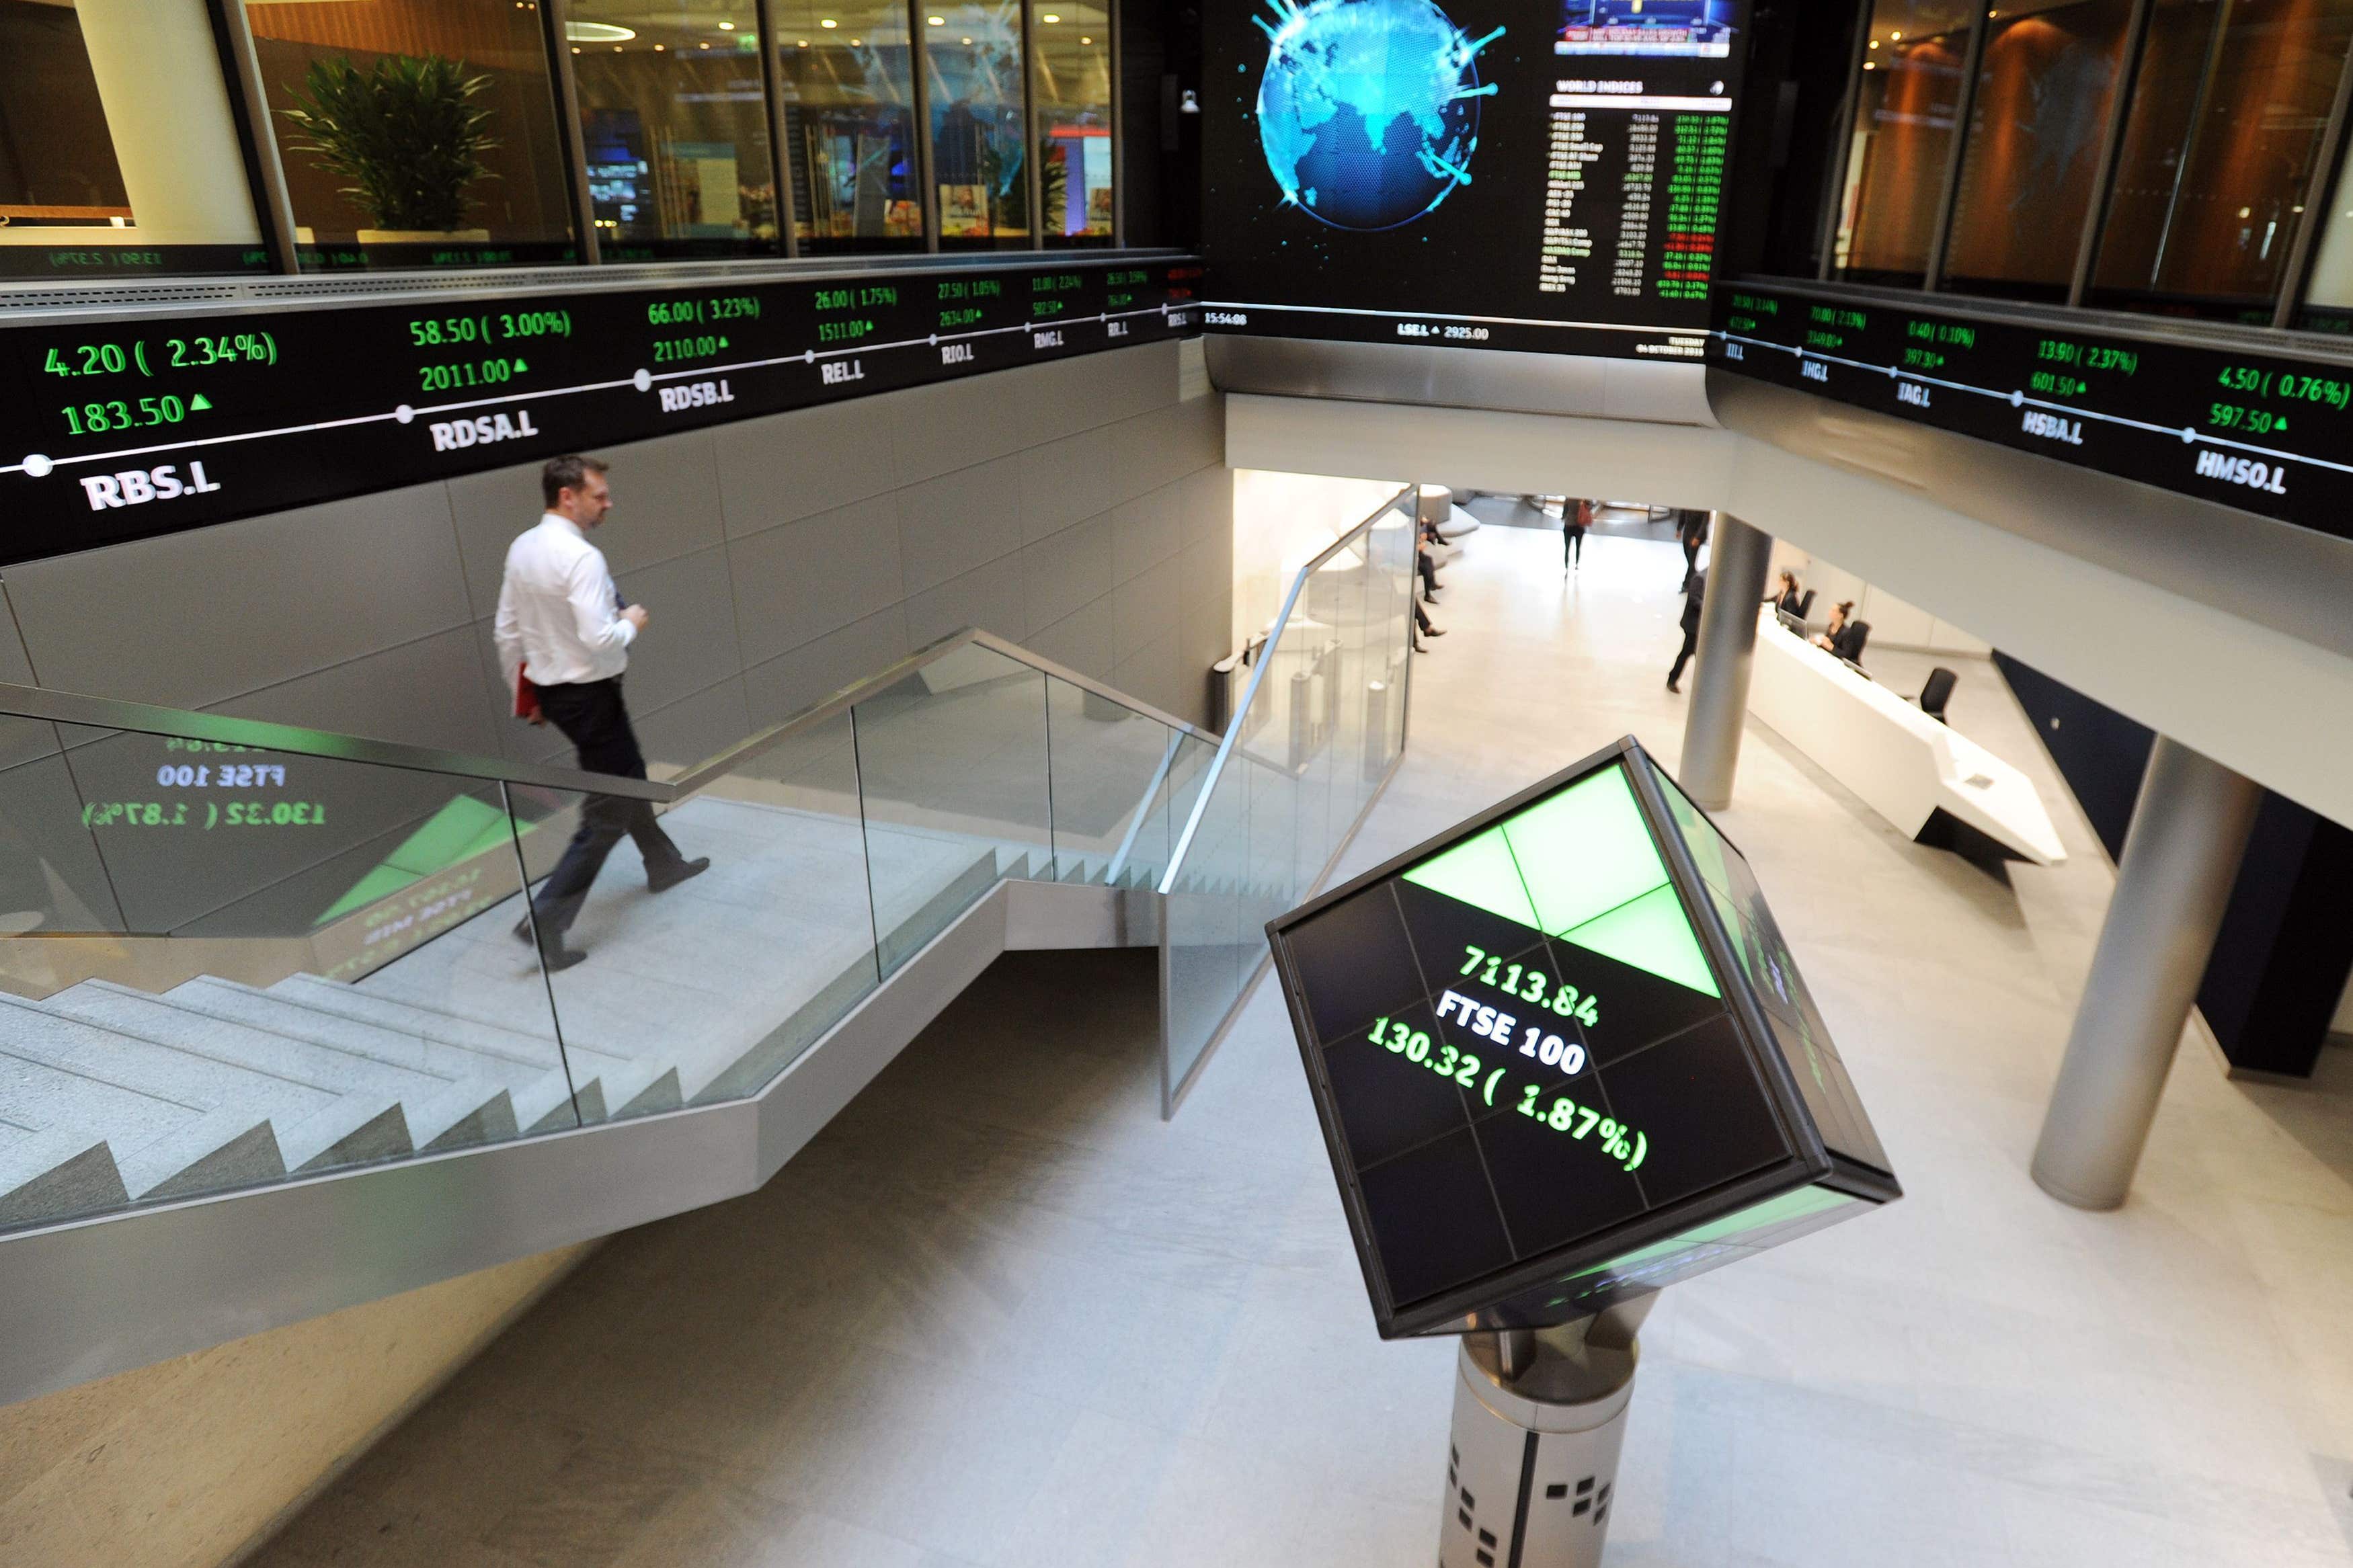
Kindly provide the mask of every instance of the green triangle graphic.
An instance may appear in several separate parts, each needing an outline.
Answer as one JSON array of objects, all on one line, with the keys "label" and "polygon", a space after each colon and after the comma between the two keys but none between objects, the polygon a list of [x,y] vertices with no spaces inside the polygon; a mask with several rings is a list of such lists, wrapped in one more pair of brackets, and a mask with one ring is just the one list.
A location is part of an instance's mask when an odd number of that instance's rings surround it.
[{"label": "green triangle graphic", "polygon": [[1501,829],[1491,829],[1404,873],[1404,879],[1538,931],[1542,930]]},{"label": "green triangle graphic", "polygon": [[514,362],[513,370],[515,374],[522,374],[526,372],[529,368],[526,363],[519,358]]},{"label": "green triangle graphic", "polygon": [[1544,930],[1556,934],[1627,903],[1667,881],[1667,874],[1621,767],[1614,766],[1535,805],[1502,825]]},{"label": "green triangle graphic", "polygon": [[[507,816],[498,809],[474,797],[460,795],[441,807],[313,922],[322,926],[506,841],[509,832]],[[535,825],[517,824],[523,832]]]},{"label": "green triangle graphic", "polygon": [[721,349],[725,349],[730,346],[728,339],[723,335],[718,340],[717,346]]},{"label": "green triangle graphic", "polygon": [[187,405],[190,412],[208,410],[213,406],[209,399],[201,394],[195,394]]},{"label": "green triangle graphic", "polygon": [[1672,885],[1664,885],[1560,935],[1560,939],[1714,997],[1722,994]]}]

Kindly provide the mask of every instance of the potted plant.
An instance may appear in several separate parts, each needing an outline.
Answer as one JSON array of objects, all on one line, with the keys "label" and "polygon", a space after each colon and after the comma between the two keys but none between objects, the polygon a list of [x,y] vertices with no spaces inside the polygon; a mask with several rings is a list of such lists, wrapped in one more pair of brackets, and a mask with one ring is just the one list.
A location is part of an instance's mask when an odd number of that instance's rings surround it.
[{"label": "potted plant", "polygon": [[489,230],[461,228],[475,182],[496,177],[480,156],[500,144],[487,132],[491,110],[473,101],[491,83],[487,75],[468,76],[463,63],[441,57],[385,56],[364,72],[347,56],[317,59],[310,66],[302,90],[289,89],[294,106],[280,111],[297,129],[291,150],[312,155],[321,168],[353,182],[340,190],[374,225],[357,231],[360,244],[490,239]]}]

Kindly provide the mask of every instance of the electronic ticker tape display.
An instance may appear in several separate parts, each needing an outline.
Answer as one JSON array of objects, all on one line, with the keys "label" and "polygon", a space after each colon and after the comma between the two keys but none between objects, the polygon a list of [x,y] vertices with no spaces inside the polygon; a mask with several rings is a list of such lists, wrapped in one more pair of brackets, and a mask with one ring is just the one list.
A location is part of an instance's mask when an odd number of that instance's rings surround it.
[{"label": "electronic ticker tape display", "polygon": [[1719,289],[1716,368],[2345,537],[2353,537],[2353,363],[2342,356],[2294,358],[2241,348],[2113,331],[2096,319],[2011,320],[1936,305],[1828,294],[1744,281]]},{"label": "electronic ticker tape display", "polygon": [[1277,921],[1268,931],[1383,1335],[1539,1326],[1588,1316],[1619,1299],[1720,1266],[1901,1195],[1891,1169],[1745,860],[1630,739],[1463,826]]},{"label": "electronic ticker tape display", "polygon": [[530,294],[437,290],[386,306],[241,303],[184,315],[111,313],[102,319],[0,328],[0,563],[27,560],[658,435],[1195,332],[1197,264],[1072,259],[777,280],[673,279],[659,288]]},{"label": "electronic ticker tape display", "polygon": [[1746,0],[1218,0],[1205,11],[1204,249],[1211,268],[1204,321],[1208,331],[1382,342],[1699,361],[1704,353],[1709,293],[1746,32]]}]

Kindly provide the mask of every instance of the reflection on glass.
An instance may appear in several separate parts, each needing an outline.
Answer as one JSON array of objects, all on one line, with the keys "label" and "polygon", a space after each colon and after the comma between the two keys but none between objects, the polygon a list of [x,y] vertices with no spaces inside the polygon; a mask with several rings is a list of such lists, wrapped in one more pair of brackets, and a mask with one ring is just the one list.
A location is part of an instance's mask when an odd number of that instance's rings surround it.
[{"label": "reflection on glass", "polygon": [[1026,248],[1030,247],[1022,80],[1022,18],[1018,0],[970,0],[957,5],[925,5],[924,53],[942,249]]},{"label": "reflection on glass", "polygon": [[144,4],[6,0],[0,4],[0,278],[266,268],[267,264],[225,81],[203,0],[151,0]]},{"label": "reflection on glass", "polygon": [[1039,154],[1046,246],[1110,245],[1113,230],[1113,157],[1110,20],[1106,5],[1068,3],[1064,0],[1031,0],[1033,79],[1038,106]]},{"label": "reflection on glass", "polygon": [[2072,282],[2081,230],[2090,206],[2101,144],[2109,115],[2131,6],[2130,0],[2027,0],[2027,4],[2000,6],[1989,22],[1964,161],[1946,271],[1947,286],[1960,291],[2062,300]]},{"label": "reflection on glass", "polygon": [[2339,335],[2353,335],[2353,158],[2340,169],[2331,202],[2323,216],[2324,224],[2306,289],[2304,306],[2295,322],[2302,330],[2327,331]]},{"label": "reflection on glass", "polygon": [[803,252],[818,254],[921,248],[923,224],[906,6],[885,0],[775,0],[776,56],[790,150],[796,223]]},{"label": "reflection on glass", "polygon": [[1972,7],[1955,0],[1874,0],[1869,26],[1860,98],[1852,125],[1835,251],[1835,265],[1841,276],[1875,282],[1917,283],[1924,279],[1955,131]]},{"label": "reflection on glass", "polygon": [[[566,150],[556,116],[537,0],[453,5],[442,0],[247,0],[247,12],[295,216],[299,255],[304,269],[538,263],[575,260],[566,191]],[[571,47],[611,51],[622,45],[575,40]]]},{"label": "reflection on glass", "polygon": [[606,261],[755,254],[771,249],[779,232],[754,0],[703,0],[699,4],[647,5],[641,0],[574,0],[566,16],[593,213]]},{"label": "reflection on glass", "polygon": [[2353,29],[2353,0],[2158,0],[2129,113],[2095,270],[2093,304],[2267,323],[2321,146],[2327,115]]}]

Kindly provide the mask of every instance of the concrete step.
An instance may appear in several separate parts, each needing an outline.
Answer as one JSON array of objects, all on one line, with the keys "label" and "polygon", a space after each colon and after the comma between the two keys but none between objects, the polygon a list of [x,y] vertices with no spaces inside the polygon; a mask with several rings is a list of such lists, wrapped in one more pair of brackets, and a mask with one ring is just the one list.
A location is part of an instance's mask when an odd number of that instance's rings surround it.
[{"label": "concrete step", "polygon": [[614,1058],[576,1047],[559,1048],[554,1040],[436,1010],[370,988],[337,983],[314,974],[296,973],[276,983],[265,993],[317,1010],[453,1047],[487,1060],[506,1063],[520,1076],[508,1086],[519,1126],[526,1133],[575,1125],[571,1101],[575,1079],[585,1091],[594,1088],[604,1068],[614,1065]]},{"label": "concrete step", "polygon": [[[588,1121],[678,1108],[683,1103],[672,1060],[617,1056],[609,1050],[574,1058],[573,1068],[582,1117]],[[373,998],[398,1003],[460,1023],[511,1031],[512,1016],[500,1014],[501,1001],[523,1013],[545,1010],[547,994],[534,972],[506,994],[451,995],[436,971],[396,963],[366,977],[364,994]],[[583,1067],[594,1061],[595,1078],[584,1079]],[[580,972],[575,970],[557,977],[560,985]]]},{"label": "concrete step", "polygon": [[[103,982],[83,982],[35,1005],[0,997],[14,1010],[0,1032],[26,1049],[26,1038],[15,1031],[26,1012],[85,1031],[78,1037],[53,1031],[39,1037],[70,1060],[107,1068],[132,1088],[224,1116],[222,1152],[240,1150],[238,1170],[253,1164],[256,1181],[290,1170],[322,1167],[322,1160],[350,1146],[353,1158],[379,1158],[413,1150],[397,1097],[369,1087],[322,1085],[256,1063],[291,1064],[294,1044],[176,1009],[144,993],[128,992]],[[133,1197],[149,1196],[132,1174],[136,1163],[143,1178],[178,1193],[198,1190],[126,1151],[111,1138]],[[174,1142],[163,1144],[173,1159],[212,1161],[216,1152]],[[265,1140],[284,1162],[274,1173],[259,1150]]]},{"label": "concrete step", "polygon": [[[213,997],[210,1005],[192,1005],[102,980],[90,980],[51,996],[44,1005],[51,1010],[202,1058],[307,1087],[339,1100],[354,1099],[376,1109],[351,1125],[353,1131],[380,1119],[383,1106],[401,1106],[404,1131],[417,1148],[461,1146],[512,1131],[515,1115],[501,1086],[475,1075],[463,1078],[387,1063],[315,1033],[296,1035],[274,1026],[286,1021],[227,1016]],[[333,1121],[313,1122],[329,1107],[272,1114],[280,1143],[296,1170],[343,1140],[333,1133],[314,1150],[292,1131],[299,1125],[331,1129]],[[306,1149],[301,1160],[292,1159],[298,1143]]]},{"label": "concrete step", "polygon": [[516,1136],[522,1110],[510,1098],[516,1088],[529,1088],[543,1099],[546,1070],[485,1057],[409,1033],[356,1020],[233,982],[205,975],[173,988],[163,999],[185,1010],[320,1046],[447,1085],[444,1089],[402,1089],[409,1128],[420,1149],[441,1149]]},{"label": "concrete step", "polygon": [[130,1199],[107,1142],[74,1127],[30,1130],[0,1123],[0,1227],[11,1227],[71,1217],[120,1206]]}]

